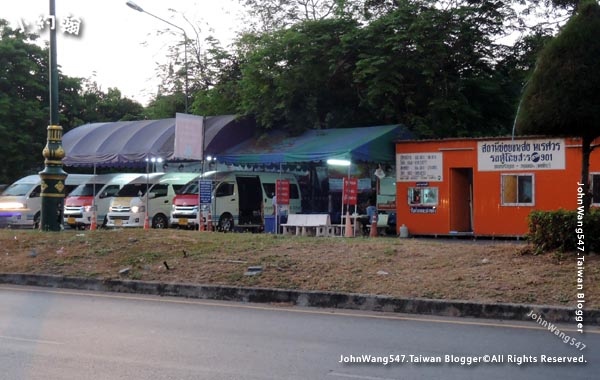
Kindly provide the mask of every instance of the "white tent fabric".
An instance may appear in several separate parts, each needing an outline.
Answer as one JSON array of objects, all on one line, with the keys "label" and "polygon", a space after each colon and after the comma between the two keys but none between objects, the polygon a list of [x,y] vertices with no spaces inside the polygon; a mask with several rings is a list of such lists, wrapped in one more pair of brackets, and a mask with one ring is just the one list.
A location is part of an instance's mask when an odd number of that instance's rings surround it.
[{"label": "white tent fabric", "polygon": [[[62,142],[66,155],[62,163],[67,166],[96,166],[100,167],[113,166],[128,166],[145,164],[145,158],[160,157],[166,160],[176,160],[182,157],[174,157],[174,151],[176,128],[176,118],[169,119],[94,123],[83,125],[64,134]],[[236,115],[204,117],[204,132],[199,125],[197,133],[204,136],[191,137],[196,141],[204,141],[204,151],[210,154],[211,150],[222,150],[239,143],[252,136],[254,132],[254,123],[237,119]]]}]

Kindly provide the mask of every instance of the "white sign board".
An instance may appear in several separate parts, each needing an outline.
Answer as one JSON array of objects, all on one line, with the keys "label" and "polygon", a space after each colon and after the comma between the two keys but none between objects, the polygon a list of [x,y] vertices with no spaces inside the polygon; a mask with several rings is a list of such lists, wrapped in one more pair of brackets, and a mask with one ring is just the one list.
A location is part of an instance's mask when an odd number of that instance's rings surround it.
[{"label": "white sign board", "polygon": [[397,181],[400,182],[408,182],[425,181],[429,182],[434,181],[443,181],[443,157],[442,153],[432,152],[426,152],[424,153],[401,153],[396,155]]},{"label": "white sign board", "polygon": [[517,140],[480,141],[477,145],[478,161],[478,171],[484,171],[532,170],[565,170],[565,139],[524,139]]},{"label": "white sign board", "polygon": [[203,116],[199,116],[186,114],[177,113],[176,116],[174,151],[172,159],[193,160],[203,160],[204,120]]}]

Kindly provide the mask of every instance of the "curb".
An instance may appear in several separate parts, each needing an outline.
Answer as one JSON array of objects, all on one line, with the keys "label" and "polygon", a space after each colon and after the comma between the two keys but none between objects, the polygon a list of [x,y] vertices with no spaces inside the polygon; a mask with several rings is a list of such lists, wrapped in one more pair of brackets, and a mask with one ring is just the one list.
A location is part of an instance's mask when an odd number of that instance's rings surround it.
[{"label": "curb", "polygon": [[[530,312],[548,322],[559,323],[575,323],[574,308],[555,306],[506,303],[480,303],[456,300],[440,300],[417,298],[398,298],[389,296],[312,291],[209,285],[151,282],[131,280],[103,279],[95,279],[48,275],[39,275],[8,273],[0,273],[0,283],[17,285],[75,289],[109,292],[130,293],[217,300],[259,303],[290,303],[297,306],[306,307],[331,308],[457,317],[466,317],[511,320],[531,321]],[[584,310],[583,325],[600,325],[600,309]]]}]

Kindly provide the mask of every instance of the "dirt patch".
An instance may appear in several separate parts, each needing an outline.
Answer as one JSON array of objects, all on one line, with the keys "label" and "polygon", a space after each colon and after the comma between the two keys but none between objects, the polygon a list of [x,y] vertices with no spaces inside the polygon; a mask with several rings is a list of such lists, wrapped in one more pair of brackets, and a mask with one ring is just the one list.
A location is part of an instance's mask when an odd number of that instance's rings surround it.
[{"label": "dirt patch", "polygon": [[[577,299],[577,266],[574,254],[522,255],[524,243],[511,241],[473,241],[432,239],[292,237],[244,233],[227,234],[177,230],[120,230],[44,232],[1,230],[0,272],[50,274],[97,278],[127,278],[136,280],[204,284],[215,284],[345,292],[440,299],[543,304],[561,306],[574,306]],[[592,255],[585,258],[584,287],[586,308],[600,308],[600,256]],[[262,266],[262,273],[251,276],[245,274],[250,266]]]}]

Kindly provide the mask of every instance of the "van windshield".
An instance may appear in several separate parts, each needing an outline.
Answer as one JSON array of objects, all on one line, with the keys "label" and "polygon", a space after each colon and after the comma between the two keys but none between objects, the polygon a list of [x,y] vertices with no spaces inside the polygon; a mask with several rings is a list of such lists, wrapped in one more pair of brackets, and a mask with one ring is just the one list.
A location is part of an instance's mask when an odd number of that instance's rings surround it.
[{"label": "van windshield", "polygon": [[197,195],[198,193],[198,181],[194,180],[185,185],[178,193],[179,194],[188,194]]},{"label": "van windshield", "polygon": [[10,186],[4,190],[5,191],[1,194],[4,196],[25,196],[32,188],[36,186],[36,184],[34,183],[15,183]]},{"label": "van windshield", "polygon": [[117,194],[117,197],[133,197],[142,196],[146,193],[147,187],[151,186],[144,183],[135,183],[133,184],[129,184],[125,185]]},{"label": "van windshield", "polygon": [[82,184],[78,186],[70,193],[69,192],[69,196],[93,196],[99,194],[100,190],[104,187],[104,184]]}]

